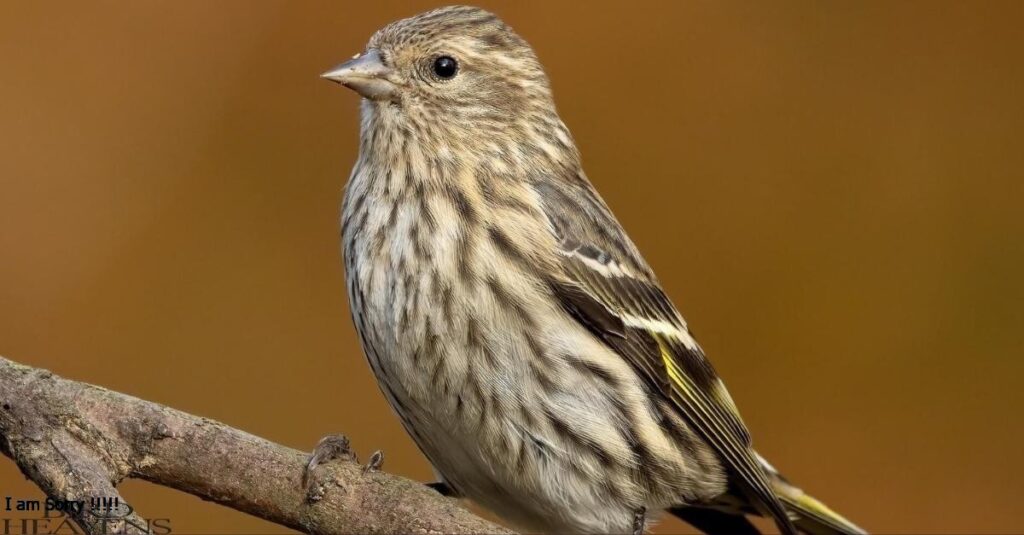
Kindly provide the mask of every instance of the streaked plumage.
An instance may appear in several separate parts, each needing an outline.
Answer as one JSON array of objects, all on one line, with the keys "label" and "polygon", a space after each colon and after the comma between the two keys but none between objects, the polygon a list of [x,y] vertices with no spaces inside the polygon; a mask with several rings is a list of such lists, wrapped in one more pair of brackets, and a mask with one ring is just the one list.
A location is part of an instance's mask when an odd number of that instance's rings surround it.
[{"label": "streaked plumage", "polygon": [[402,423],[448,485],[526,529],[556,532],[631,532],[634,511],[689,506],[768,515],[785,532],[792,531],[791,518],[803,531],[856,533],[858,529],[787,483],[751,449],[749,435],[726,389],[643,258],[584,175],[571,135],[556,113],[547,78],[529,45],[493,15],[476,7],[442,8],[391,24],[373,35],[365,54],[327,75],[363,94],[360,154],[348,185],[343,206],[343,249],[353,317],[372,370]]}]

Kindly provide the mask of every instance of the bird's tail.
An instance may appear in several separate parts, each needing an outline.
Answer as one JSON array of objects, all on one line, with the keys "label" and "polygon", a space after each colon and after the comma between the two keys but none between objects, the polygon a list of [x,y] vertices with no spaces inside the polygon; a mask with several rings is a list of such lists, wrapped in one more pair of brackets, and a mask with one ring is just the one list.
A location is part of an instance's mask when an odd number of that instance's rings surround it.
[{"label": "bird's tail", "polygon": [[[785,508],[789,518],[798,532],[808,535],[867,535],[866,531],[851,522],[792,484],[764,459],[758,455],[758,459],[768,477],[774,492]],[[735,492],[729,492],[717,498],[715,503],[702,506],[681,506],[669,509],[670,513],[678,517],[708,535],[759,535],[761,531],[744,516],[761,514],[754,509],[748,501]]]},{"label": "bird's tail", "polygon": [[791,519],[798,530],[809,535],[867,535],[867,532],[832,510],[788,481],[764,459],[758,456],[772,484],[773,489],[790,514]]}]

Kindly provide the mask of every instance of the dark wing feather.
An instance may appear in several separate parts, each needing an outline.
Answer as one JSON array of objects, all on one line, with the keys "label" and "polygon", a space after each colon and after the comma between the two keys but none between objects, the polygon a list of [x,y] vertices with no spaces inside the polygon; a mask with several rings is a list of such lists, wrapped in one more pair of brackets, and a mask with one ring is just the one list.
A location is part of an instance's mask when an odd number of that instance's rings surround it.
[{"label": "dark wing feather", "polygon": [[700,348],[692,338],[683,320],[632,243],[584,176],[580,175],[569,180],[539,182],[534,185],[558,242],[562,275],[551,280],[554,294],[573,317],[631,363],[659,393],[668,399],[714,449],[757,509],[773,518],[783,533],[794,533],[792,524],[750,446],[749,434],[726,390]]}]

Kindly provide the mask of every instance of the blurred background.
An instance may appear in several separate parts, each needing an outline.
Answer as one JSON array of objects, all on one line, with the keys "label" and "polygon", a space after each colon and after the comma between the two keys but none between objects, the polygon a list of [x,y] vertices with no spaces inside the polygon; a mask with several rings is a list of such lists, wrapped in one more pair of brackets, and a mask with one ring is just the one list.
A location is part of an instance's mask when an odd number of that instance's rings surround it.
[{"label": "blurred background", "polygon": [[[698,2],[560,3],[483,1],[533,44],[552,79],[559,110],[581,146],[587,172],[651,262],[729,385],[761,452],[796,482],[865,527],[878,533],[1021,533],[1024,465],[1021,389],[1024,315],[1024,47],[1022,2]],[[319,73],[354,54],[382,24],[438,5],[424,2],[230,1],[208,2],[5,3],[0,28],[0,355],[215,419],[293,447],[309,450],[323,434],[345,432],[363,457],[381,447],[389,471],[420,480],[432,479],[430,468],[393,417],[364,360],[348,314],[338,242],[338,203],[357,148],[357,96],[317,77]],[[172,518],[175,533],[281,533],[287,530],[174,491],[132,480],[122,488],[145,516]],[[0,456],[0,496],[42,497],[9,460]],[[666,519],[657,533],[690,532],[681,522]]]}]

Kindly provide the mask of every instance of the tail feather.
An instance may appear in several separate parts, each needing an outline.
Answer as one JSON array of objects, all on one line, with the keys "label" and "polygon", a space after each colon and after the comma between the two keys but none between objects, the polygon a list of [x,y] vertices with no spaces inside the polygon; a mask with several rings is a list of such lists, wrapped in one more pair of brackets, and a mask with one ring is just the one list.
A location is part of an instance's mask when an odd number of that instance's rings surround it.
[{"label": "tail feather", "polygon": [[[792,484],[764,459],[758,455],[757,457],[767,475],[773,491],[786,510],[788,517],[798,532],[808,535],[867,535],[866,531],[832,510],[822,503]],[[748,500],[735,489],[731,489],[711,503],[700,506],[682,506],[670,508],[668,511],[708,535],[753,535],[761,533],[744,515],[765,514],[755,510]]]},{"label": "tail feather", "polygon": [[792,520],[797,529],[809,535],[867,535],[867,532],[832,510],[816,499],[804,493],[797,488],[783,482],[775,485],[776,491],[786,508],[790,511]]},{"label": "tail feather", "polygon": [[790,513],[791,519],[798,530],[809,535],[867,535],[867,532],[832,510],[788,481],[764,459],[758,456],[770,479],[775,492]]}]

